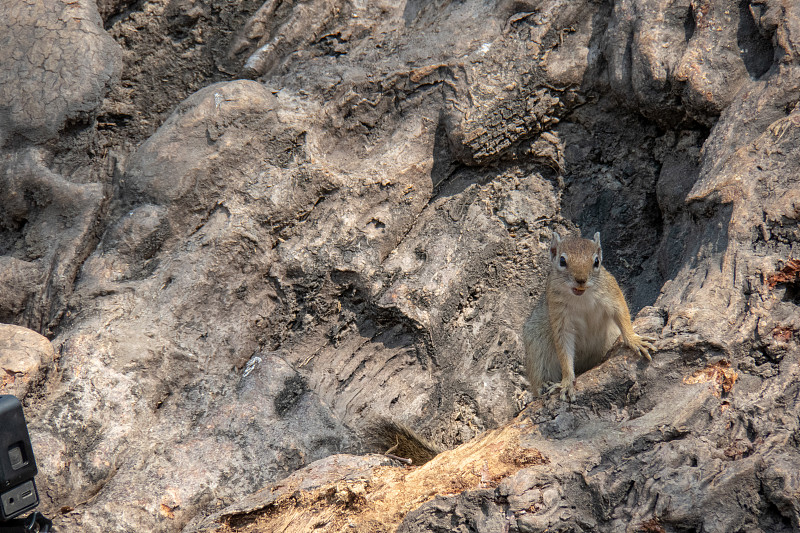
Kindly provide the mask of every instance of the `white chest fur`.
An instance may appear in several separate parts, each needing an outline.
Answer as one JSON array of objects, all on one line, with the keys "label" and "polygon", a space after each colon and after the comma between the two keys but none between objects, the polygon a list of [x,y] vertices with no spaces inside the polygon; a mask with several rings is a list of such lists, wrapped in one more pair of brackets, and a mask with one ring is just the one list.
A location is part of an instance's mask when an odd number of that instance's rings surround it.
[{"label": "white chest fur", "polygon": [[619,335],[620,331],[613,319],[613,308],[597,297],[595,292],[591,290],[579,296],[571,295],[567,300],[567,311],[564,331],[567,338],[564,346],[567,351],[571,350],[576,367],[591,366],[599,362]]}]

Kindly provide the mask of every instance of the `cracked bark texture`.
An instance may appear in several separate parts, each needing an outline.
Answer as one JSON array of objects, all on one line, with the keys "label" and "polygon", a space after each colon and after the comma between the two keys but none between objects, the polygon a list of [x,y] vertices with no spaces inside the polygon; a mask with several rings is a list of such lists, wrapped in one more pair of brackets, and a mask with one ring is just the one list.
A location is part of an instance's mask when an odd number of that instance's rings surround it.
[{"label": "cracked bark texture", "polygon": [[120,48],[103,29],[96,5],[90,0],[70,2],[40,2],[33,0],[9,0],[0,7],[2,34],[0,49],[4,62],[0,75],[0,142],[19,134],[34,142],[42,142],[53,138],[64,126],[66,121],[84,121],[101,103],[108,87],[116,82],[120,66]]},{"label": "cracked bark texture", "polygon": [[[286,530],[466,531],[789,531],[800,528],[799,378],[798,183],[799,8],[789,2],[710,0],[375,2],[320,0],[228,3],[219,0],[6,3],[15,30],[0,38],[7,61],[2,85],[0,168],[0,320],[37,331],[51,340],[51,354],[26,330],[0,330],[0,347],[20,342],[29,358],[3,348],[4,387],[23,398],[38,462],[43,509],[66,531],[253,531]],[[580,377],[575,405],[539,398],[514,418],[529,398],[522,373],[520,329],[541,291],[547,266],[544,252],[552,230],[603,234],[606,264],[629,296],[639,332],[658,336],[658,352],[649,366],[622,352]],[[358,432],[373,415],[395,418],[449,449],[427,466],[405,470],[364,452]],[[46,63],[56,47],[75,69]]]}]

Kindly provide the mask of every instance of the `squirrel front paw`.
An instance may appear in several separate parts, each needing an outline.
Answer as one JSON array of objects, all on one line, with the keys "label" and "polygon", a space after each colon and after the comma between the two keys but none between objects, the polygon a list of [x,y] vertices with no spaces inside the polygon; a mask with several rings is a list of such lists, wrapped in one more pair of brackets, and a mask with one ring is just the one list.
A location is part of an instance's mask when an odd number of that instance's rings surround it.
[{"label": "squirrel front paw", "polygon": [[652,343],[655,339],[648,336],[642,336],[635,334],[632,340],[628,344],[628,346],[641,356],[645,358],[649,361],[653,361],[649,351],[655,351],[656,349]]},{"label": "squirrel front paw", "polygon": [[550,394],[560,389],[560,400],[565,401],[574,402],[576,398],[575,391],[575,382],[574,378],[569,378],[567,379],[562,379],[562,381],[558,383],[552,383],[547,389],[547,394]]}]

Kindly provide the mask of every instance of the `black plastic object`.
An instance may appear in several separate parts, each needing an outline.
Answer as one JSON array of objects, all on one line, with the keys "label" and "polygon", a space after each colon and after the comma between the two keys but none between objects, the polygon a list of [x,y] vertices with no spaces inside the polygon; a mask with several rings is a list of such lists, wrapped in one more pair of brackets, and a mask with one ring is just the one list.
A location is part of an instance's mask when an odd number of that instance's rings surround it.
[{"label": "black plastic object", "polygon": [[9,395],[0,395],[0,520],[7,521],[35,508],[40,503],[34,480],[37,469],[21,404],[16,397]]}]

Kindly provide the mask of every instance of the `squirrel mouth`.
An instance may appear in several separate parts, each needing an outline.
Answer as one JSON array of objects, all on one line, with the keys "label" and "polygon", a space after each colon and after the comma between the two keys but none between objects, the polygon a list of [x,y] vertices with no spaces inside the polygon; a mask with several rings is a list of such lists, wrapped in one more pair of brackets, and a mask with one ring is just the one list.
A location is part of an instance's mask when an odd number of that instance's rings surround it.
[{"label": "squirrel mouth", "polygon": [[572,292],[576,295],[580,296],[581,295],[585,292],[586,288],[584,287],[573,287],[572,290]]}]

